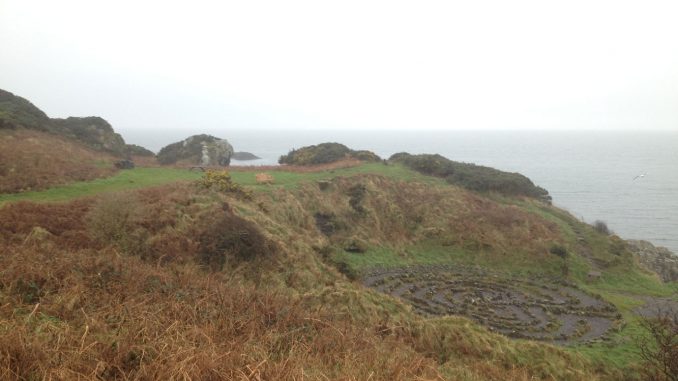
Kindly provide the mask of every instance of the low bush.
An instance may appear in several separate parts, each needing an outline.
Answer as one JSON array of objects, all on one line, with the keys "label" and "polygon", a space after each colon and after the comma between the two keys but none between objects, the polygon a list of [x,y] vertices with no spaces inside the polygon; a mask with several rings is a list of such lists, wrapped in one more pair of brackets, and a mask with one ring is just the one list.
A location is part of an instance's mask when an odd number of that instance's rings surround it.
[{"label": "low bush", "polygon": [[136,222],[142,213],[142,206],[132,194],[113,194],[102,197],[92,208],[86,216],[89,231],[92,237],[101,244],[113,246],[127,254],[134,255],[141,254],[146,238],[146,231],[137,227]]},{"label": "low bush", "polygon": [[153,152],[141,146],[133,144],[126,144],[126,155],[131,156],[154,157],[155,155]]},{"label": "low bush", "polygon": [[429,154],[412,155],[407,153],[396,153],[388,160],[400,163],[412,169],[424,174],[443,178],[449,183],[471,190],[481,192],[497,192],[505,195],[516,196],[525,196],[539,199],[550,202],[551,198],[546,190],[537,186],[528,178],[518,173],[509,173],[492,168],[468,163],[455,162],[437,154],[433,155]]},{"label": "low bush", "polygon": [[608,235],[612,234],[607,225],[604,221],[603,221],[598,220],[594,222],[593,226],[596,231],[601,234]]},{"label": "low bush", "polygon": [[323,143],[321,144],[308,146],[293,150],[279,158],[279,164],[300,165],[317,165],[331,163],[347,159],[355,159],[363,161],[372,162],[380,161],[382,159],[372,152],[363,150],[359,151],[352,150],[342,144],[336,143]]},{"label": "low bush", "polygon": [[207,221],[207,226],[199,236],[199,261],[213,270],[221,270],[229,258],[241,261],[250,261],[254,259],[271,255],[277,251],[275,245],[265,237],[253,223],[234,214],[228,205],[224,204],[222,211],[218,213],[216,217]]},{"label": "low bush", "polygon": [[357,184],[348,189],[349,200],[349,204],[353,210],[359,214],[363,214],[367,211],[362,204],[365,196],[367,192],[367,188],[362,184]]},{"label": "low bush", "polygon": [[567,249],[563,246],[558,244],[554,244],[549,250],[550,253],[558,256],[562,258],[566,258],[568,254]]}]

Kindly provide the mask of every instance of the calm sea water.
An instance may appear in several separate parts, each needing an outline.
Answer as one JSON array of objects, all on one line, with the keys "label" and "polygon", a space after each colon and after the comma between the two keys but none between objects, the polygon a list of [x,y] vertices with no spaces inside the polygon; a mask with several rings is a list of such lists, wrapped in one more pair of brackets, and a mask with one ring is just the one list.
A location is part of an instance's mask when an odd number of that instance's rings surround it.
[{"label": "calm sea water", "polygon": [[[237,151],[252,152],[263,159],[246,164],[275,164],[280,155],[287,153],[290,149],[323,142],[340,142],[354,149],[368,149],[386,158],[395,152],[426,153],[438,153],[453,160],[475,163],[526,175],[535,183],[547,189],[553,197],[554,204],[565,209],[586,222],[605,221],[610,229],[624,238],[645,239],[678,253],[678,132],[571,132],[521,131],[517,132],[461,131],[205,131],[229,140]],[[192,131],[164,131],[160,137],[157,132],[140,130],[126,131],[121,132],[128,142],[139,144],[157,152],[162,146],[196,133]],[[646,174],[643,178],[634,179],[638,174]]]}]

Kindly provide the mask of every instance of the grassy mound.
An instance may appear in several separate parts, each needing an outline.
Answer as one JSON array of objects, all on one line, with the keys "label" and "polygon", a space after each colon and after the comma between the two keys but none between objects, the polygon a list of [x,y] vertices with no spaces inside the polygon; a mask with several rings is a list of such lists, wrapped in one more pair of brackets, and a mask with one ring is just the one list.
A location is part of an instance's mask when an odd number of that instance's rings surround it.
[{"label": "grassy mound", "polygon": [[354,151],[342,144],[336,143],[324,143],[316,145],[308,146],[293,150],[279,158],[279,164],[300,165],[315,165],[331,163],[351,158],[366,162],[374,162],[381,161],[381,158],[372,152],[363,150],[361,151]]},{"label": "grassy mound", "polygon": [[398,153],[391,156],[390,161],[401,163],[408,167],[425,174],[443,178],[450,183],[475,191],[484,192],[497,192],[505,195],[533,197],[547,201],[551,199],[546,190],[533,184],[531,180],[520,174],[501,171],[493,168],[452,161],[440,155],[423,154],[419,155],[413,155],[406,153]]}]

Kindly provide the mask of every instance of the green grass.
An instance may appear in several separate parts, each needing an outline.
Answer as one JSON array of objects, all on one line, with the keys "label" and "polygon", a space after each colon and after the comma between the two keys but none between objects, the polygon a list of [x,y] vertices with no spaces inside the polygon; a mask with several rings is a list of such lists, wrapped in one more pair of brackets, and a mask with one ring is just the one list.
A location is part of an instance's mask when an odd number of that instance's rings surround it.
[{"label": "green grass", "polygon": [[560,276],[560,260],[553,257],[546,257],[539,261],[539,266],[535,266],[535,258],[523,253],[515,253],[499,257],[497,254],[474,251],[468,251],[461,247],[455,246],[443,246],[435,242],[423,242],[405,248],[395,249],[387,247],[373,247],[364,253],[353,253],[342,251],[334,252],[333,261],[344,263],[355,273],[361,274],[375,268],[393,268],[417,265],[433,265],[437,264],[467,266],[476,266],[514,276],[529,276],[534,274]]},{"label": "green grass", "polygon": [[29,201],[42,202],[65,201],[81,197],[94,195],[102,193],[134,189],[186,180],[194,180],[199,178],[202,174],[181,169],[167,168],[137,168],[129,170],[124,170],[111,177],[89,181],[78,182],[55,187],[42,191],[36,191],[13,194],[0,194],[0,205],[4,203],[24,200]]},{"label": "green grass", "polygon": [[[124,170],[111,177],[89,181],[78,182],[51,188],[41,191],[36,191],[13,194],[0,194],[0,204],[24,200],[38,202],[66,201],[81,197],[103,193],[134,189],[165,184],[179,181],[196,180],[203,176],[201,172],[190,171],[186,169],[170,168],[136,168],[129,170]],[[398,165],[386,165],[379,163],[372,163],[350,168],[308,173],[300,173],[280,171],[268,171],[275,178],[275,183],[271,185],[256,184],[255,172],[234,170],[230,171],[233,180],[239,184],[251,187],[257,191],[268,191],[278,188],[291,189],[304,182],[326,180],[339,176],[348,176],[362,174],[377,174],[405,181],[416,181],[445,185],[440,180],[422,175]]]},{"label": "green grass", "polygon": [[274,184],[270,185],[265,185],[257,184],[255,178],[255,172],[247,172],[235,170],[230,172],[233,180],[239,184],[247,186],[253,186],[258,190],[281,188],[289,189],[294,188],[304,182],[309,182],[327,180],[340,176],[348,176],[364,174],[376,174],[403,181],[415,181],[446,186],[445,181],[428,176],[422,175],[414,171],[408,169],[401,165],[385,165],[381,163],[370,163],[348,168],[307,173],[287,172],[283,170],[277,171],[261,171],[271,174],[274,179]]},{"label": "green grass", "polygon": [[[612,334],[612,341],[572,346],[565,349],[598,363],[610,365],[622,369],[633,363],[639,363],[637,339],[648,335],[640,325],[635,309],[643,305],[642,296],[654,296],[665,297],[678,294],[678,283],[664,284],[626,262],[605,269],[601,278],[597,282],[587,283],[587,274],[590,268],[587,260],[579,255],[570,255],[567,260],[570,268],[570,280],[574,281],[583,290],[600,296],[617,307],[626,323],[620,331]],[[375,268],[395,268],[407,266],[444,264],[464,266],[478,266],[504,276],[531,279],[533,275],[550,276],[559,277],[559,261],[549,257],[536,261],[528,256],[517,254],[502,258],[491,254],[465,250],[454,247],[444,247],[432,242],[399,249],[384,247],[374,247],[363,253],[353,253],[338,251],[333,254],[333,261],[347,264],[351,273],[361,276]]]}]

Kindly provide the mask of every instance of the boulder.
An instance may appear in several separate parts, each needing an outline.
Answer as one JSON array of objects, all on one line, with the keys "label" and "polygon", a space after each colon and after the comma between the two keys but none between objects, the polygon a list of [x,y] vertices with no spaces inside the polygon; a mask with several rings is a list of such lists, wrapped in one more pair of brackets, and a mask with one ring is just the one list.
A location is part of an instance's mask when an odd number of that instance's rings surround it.
[{"label": "boulder", "polygon": [[133,162],[130,160],[122,160],[118,161],[114,164],[116,168],[121,169],[133,169],[135,166],[134,162]]},{"label": "boulder", "polygon": [[204,134],[192,136],[179,142],[173,143],[161,149],[157,155],[158,161],[162,164],[174,164],[181,161],[187,164],[191,164],[205,166],[228,166],[235,150],[227,140]]}]

